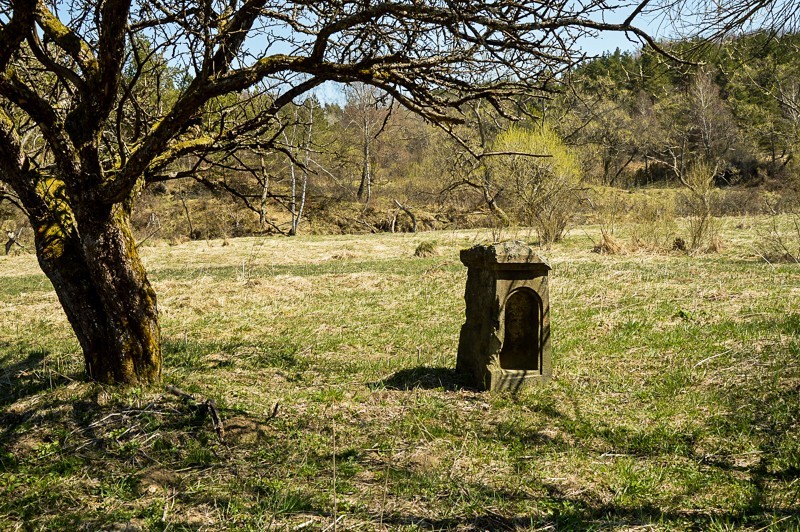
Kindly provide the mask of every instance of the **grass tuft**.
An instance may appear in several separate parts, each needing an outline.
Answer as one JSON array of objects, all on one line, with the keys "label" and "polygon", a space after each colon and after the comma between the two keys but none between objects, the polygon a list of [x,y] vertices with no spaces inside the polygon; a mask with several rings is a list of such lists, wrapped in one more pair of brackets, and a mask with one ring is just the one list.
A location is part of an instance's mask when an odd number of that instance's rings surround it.
[{"label": "grass tuft", "polygon": [[423,258],[435,256],[438,256],[439,254],[437,243],[433,241],[426,240],[419,243],[414,252],[414,256]]}]

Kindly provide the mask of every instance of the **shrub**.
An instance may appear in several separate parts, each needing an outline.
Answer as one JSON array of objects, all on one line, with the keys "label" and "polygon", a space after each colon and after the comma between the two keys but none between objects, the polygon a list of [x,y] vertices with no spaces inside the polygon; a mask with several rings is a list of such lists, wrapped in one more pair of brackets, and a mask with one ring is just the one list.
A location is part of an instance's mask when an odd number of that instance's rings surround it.
[{"label": "shrub", "polygon": [[689,250],[696,251],[704,244],[714,241],[717,236],[718,228],[716,221],[712,214],[712,203],[715,190],[715,179],[718,168],[705,161],[701,161],[694,164],[681,176],[681,180],[688,191],[684,198],[688,213],[689,245]]},{"label": "shrub", "polygon": [[489,164],[498,182],[504,185],[503,200],[522,223],[535,227],[542,245],[560,241],[579,205],[580,165],[575,154],[567,147],[559,136],[546,125],[536,130],[512,127],[497,137],[494,147],[496,152],[506,154],[493,157]]},{"label": "shrub", "polygon": [[760,236],[763,244],[762,257],[771,262],[783,262],[800,263],[800,208],[789,208],[783,213],[777,210],[774,204],[764,201],[770,213],[768,226],[766,230],[760,231]]},{"label": "shrub", "polygon": [[663,251],[673,249],[677,230],[675,219],[675,201],[673,195],[654,197],[647,197],[631,204],[630,217],[633,223],[633,244],[638,247],[653,250]]},{"label": "shrub", "polygon": [[600,242],[593,247],[592,252],[607,254],[622,254],[624,250],[623,246],[614,236],[619,222],[623,221],[632,206],[626,200],[625,195],[621,190],[610,188],[606,190],[598,188],[593,191],[593,196],[589,201],[601,232]]}]

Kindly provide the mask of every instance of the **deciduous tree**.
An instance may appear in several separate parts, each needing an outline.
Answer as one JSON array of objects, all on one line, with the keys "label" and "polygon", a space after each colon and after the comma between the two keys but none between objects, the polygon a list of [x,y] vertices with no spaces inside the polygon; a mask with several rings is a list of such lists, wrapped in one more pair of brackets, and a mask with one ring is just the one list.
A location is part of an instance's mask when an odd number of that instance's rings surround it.
[{"label": "deciduous tree", "polygon": [[[575,154],[551,128],[543,125],[532,130],[512,127],[498,136],[494,144],[496,155],[492,157],[489,164],[497,178],[510,193],[505,195],[509,205],[523,222],[536,228],[541,244],[549,244],[560,240],[576,210],[581,177],[580,165]],[[546,154],[546,156],[535,156],[530,154]]]}]

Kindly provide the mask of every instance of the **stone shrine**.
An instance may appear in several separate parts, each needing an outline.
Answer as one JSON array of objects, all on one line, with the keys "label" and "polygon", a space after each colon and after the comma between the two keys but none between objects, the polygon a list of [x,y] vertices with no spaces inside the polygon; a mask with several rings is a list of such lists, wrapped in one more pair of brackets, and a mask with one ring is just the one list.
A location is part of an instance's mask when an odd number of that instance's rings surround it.
[{"label": "stone shrine", "polygon": [[496,391],[516,391],[526,386],[547,381],[552,376],[548,276],[550,265],[523,242],[504,242],[486,246],[478,246],[460,251],[461,262],[468,268],[465,296],[466,304],[466,320],[461,329],[456,369],[471,376],[473,385],[481,389]]}]

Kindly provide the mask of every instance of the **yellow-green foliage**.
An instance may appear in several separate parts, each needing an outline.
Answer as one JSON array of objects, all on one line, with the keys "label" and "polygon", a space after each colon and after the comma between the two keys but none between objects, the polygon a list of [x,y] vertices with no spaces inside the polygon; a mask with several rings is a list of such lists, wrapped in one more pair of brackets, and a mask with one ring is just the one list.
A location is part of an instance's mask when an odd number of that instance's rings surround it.
[{"label": "yellow-green foliage", "polygon": [[581,179],[580,165],[576,155],[551,128],[544,125],[533,130],[513,126],[497,137],[494,145],[495,151],[503,154],[492,158],[490,164],[497,183],[502,183],[505,189],[503,200],[508,208],[517,215],[521,222],[536,227],[541,243],[548,243],[560,240],[578,206],[577,190]]},{"label": "yellow-green foliage", "polygon": [[[529,129],[513,126],[498,136],[495,142],[495,151],[514,153],[499,158],[500,167],[528,177],[532,180],[540,180],[557,179],[574,185],[580,181],[581,174],[580,165],[575,152],[567,146],[557,133],[545,124],[535,129]],[[537,154],[542,157],[530,157]]]}]

